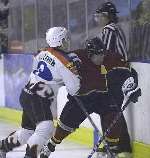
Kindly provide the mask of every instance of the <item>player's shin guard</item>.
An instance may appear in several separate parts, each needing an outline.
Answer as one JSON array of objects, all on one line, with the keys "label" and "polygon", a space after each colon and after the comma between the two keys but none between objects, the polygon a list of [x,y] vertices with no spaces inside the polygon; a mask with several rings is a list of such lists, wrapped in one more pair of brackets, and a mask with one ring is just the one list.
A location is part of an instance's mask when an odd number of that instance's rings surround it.
[{"label": "player's shin guard", "polygon": [[48,139],[52,137],[54,130],[54,126],[52,121],[48,120],[46,121],[41,121],[36,127],[34,134],[32,134],[32,136],[28,139],[27,144],[31,147],[35,146],[36,144],[37,146],[37,155],[38,155],[42,147],[46,142]]}]

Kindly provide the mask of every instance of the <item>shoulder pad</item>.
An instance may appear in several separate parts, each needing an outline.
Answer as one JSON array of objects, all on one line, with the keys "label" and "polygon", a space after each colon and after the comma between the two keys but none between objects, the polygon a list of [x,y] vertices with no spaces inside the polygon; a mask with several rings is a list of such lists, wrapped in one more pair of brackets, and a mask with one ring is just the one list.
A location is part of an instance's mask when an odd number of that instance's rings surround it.
[{"label": "shoulder pad", "polygon": [[73,61],[72,61],[71,57],[70,57],[66,54],[63,53],[63,52],[48,48],[50,49],[46,50],[49,52],[56,58],[67,68],[73,73],[77,75],[78,73],[78,72],[75,66],[74,65]]},{"label": "shoulder pad", "polygon": [[107,71],[112,71],[110,70],[120,68],[125,69],[130,69],[129,63],[125,61],[123,57],[119,54],[115,53],[107,53],[109,54],[105,56],[104,60],[104,64]]}]

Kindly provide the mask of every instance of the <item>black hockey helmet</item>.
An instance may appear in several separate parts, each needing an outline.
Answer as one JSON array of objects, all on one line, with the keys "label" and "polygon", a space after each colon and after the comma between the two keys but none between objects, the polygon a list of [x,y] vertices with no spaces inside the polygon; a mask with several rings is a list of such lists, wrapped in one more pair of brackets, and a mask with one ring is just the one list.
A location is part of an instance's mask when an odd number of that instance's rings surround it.
[{"label": "black hockey helmet", "polygon": [[106,50],[105,46],[100,38],[96,37],[95,38],[86,40],[86,43],[85,44],[88,55],[88,57],[90,57],[94,54],[99,55],[100,54],[104,54],[105,49]]},{"label": "black hockey helmet", "polygon": [[115,5],[111,2],[105,2],[107,3],[103,3],[101,7],[99,7],[96,9],[96,13],[102,13],[106,14],[107,13],[109,15],[119,13],[117,10]]}]

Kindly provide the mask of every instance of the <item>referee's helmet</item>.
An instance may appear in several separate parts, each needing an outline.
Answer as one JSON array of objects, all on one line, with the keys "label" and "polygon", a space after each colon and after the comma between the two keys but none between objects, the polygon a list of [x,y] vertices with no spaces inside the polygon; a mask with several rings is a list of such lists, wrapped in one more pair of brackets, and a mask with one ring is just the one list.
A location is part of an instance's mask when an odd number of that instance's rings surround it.
[{"label": "referee's helmet", "polygon": [[115,5],[111,2],[105,2],[105,4],[104,2],[100,8],[99,6],[96,10],[96,13],[101,13],[111,15],[109,14],[114,14],[119,13],[117,10]]}]

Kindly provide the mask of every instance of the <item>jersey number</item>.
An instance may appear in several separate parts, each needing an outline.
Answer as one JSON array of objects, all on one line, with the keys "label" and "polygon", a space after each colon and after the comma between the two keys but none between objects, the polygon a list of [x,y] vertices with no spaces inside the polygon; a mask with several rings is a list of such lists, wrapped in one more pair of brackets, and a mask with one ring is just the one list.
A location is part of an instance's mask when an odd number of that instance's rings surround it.
[{"label": "jersey number", "polygon": [[47,68],[47,64],[45,62],[41,61],[38,63],[37,69],[33,71],[34,74],[38,76],[47,81],[51,81],[53,79],[52,74],[48,67]]}]

